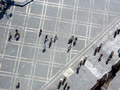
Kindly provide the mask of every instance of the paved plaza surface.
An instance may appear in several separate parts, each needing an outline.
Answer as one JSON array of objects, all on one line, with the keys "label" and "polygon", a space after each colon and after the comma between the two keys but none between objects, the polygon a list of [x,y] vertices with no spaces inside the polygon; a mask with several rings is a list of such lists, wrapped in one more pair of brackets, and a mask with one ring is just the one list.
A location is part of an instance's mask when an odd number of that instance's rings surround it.
[{"label": "paved plaza surface", "polygon": [[[23,7],[11,6],[7,11],[8,14],[12,13],[12,17],[8,19],[5,14],[3,18],[0,18],[0,90],[16,90],[16,83],[20,80],[21,84],[20,90],[38,90],[47,82],[62,68],[68,63],[86,47],[99,33],[103,31],[105,27],[111,23],[120,13],[120,1],[118,0],[34,0],[34,1]],[[55,44],[52,44],[52,47],[47,49],[45,53],[42,53],[44,38],[47,33],[49,39],[54,36],[58,34],[58,39]],[[70,52],[68,54],[67,51],[68,45],[67,43],[69,39],[73,35],[78,38],[78,40],[76,46],[72,48]],[[17,28],[21,35],[19,41],[15,41],[14,37],[15,31]],[[8,35],[11,31],[13,36],[12,41],[8,42]],[[38,36],[40,29],[44,29],[41,37],[38,37]],[[91,75],[91,77],[97,78],[93,76],[89,70],[87,73]],[[47,48],[48,46],[48,41],[47,43]],[[83,69],[83,73],[85,72]],[[76,90],[78,89],[73,89]]]},{"label": "paved plaza surface", "polygon": [[[106,31],[102,32],[95,38],[93,42],[92,42],[77,56],[70,62],[58,73],[43,87],[42,88],[41,90],[58,90],[57,88],[59,84],[59,81],[65,77],[67,77],[65,83],[68,83],[68,86],[72,87],[69,89],[71,90],[89,90],[96,84],[97,80],[101,78],[103,75],[111,70],[111,66],[115,64],[115,63],[119,61],[118,51],[120,48],[120,37],[118,34],[116,38],[113,38],[114,33],[116,30],[116,28],[120,27],[120,17],[117,17],[116,22],[112,22],[109,26],[106,27]],[[105,90],[119,90],[120,88],[119,83],[120,85],[120,82],[118,78],[120,77],[120,70],[116,75],[116,76],[111,82],[108,88],[109,89],[102,89]],[[81,66],[78,74],[76,74],[77,68],[79,65],[80,61],[84,61],[83,60],[86,56],[88,57],[86,62],[84,66]],[[94,52],[96,47],[97,47],[102,43],[103,45],[99,53],[97,53],[94,57]],[[112,60],[109,61],[107,65],[106,63],[107,59],[112,51],[114,51],[114,55],[112,59]],[[98,61],[98,59],[100,56],[100,54],[103,54],[103,58],[102,56],[101,61]],[[63,84],[59,90],[63,90],[65,84],[64,85]]]}]

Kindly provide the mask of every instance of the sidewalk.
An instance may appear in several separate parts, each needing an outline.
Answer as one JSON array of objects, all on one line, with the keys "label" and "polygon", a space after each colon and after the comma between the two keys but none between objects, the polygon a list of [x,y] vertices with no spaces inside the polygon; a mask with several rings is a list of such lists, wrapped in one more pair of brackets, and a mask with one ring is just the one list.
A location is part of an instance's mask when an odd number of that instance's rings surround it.
[{"label": "sidewalk", "polygon": [[[66,74],[67,78],[67,82],[69,86],[70,84],[70,90],[89,90],[96,82],[103,74],[111,70],[111,66],[116,63],[119,59],[118,55],[118,51],[120,47],[120,35],[118,35],[114,40],[113,35],[117,28],[120,21],[119,17],[107,27],[105,28],[107,29],[103,30],[107,32],[102,32],[93,42],[80,53],[74,58],[73,62],[71,62],[64,67],[61,71],[62,72],[57,73],[57,75],[46,84],[41,90],[57,90],[58,83],[60,79],[64,77]],[[78,75],[76,74],[76,70],[77,66],[79,63],[86,55],[88,58],[88,59],[85,64],[85,66],[82,66]],[[104,44],[101,50],[99,54],[98,52],[96,56],[93,55],[94,53],[95,48],[101,44],[102,43]],[[112,59],[108,62],[107,66],[105,63],[107,59],[112,51],[114,51],[114,55]],[[103,54],[102,60],[99,63],[98,61],[99,55],[102,54]],[[62,86],[60,90],[63,90]],[[115,88],[120,88],[119,86]],[[71,69],[68,71],[66,70]]]}]

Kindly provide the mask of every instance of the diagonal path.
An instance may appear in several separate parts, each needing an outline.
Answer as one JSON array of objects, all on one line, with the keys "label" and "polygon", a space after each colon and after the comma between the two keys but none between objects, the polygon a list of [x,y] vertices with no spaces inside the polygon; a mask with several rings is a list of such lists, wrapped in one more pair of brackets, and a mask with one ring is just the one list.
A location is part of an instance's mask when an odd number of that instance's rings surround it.
[{"label": "diagonal path", "polygon": [[[88,59],[85,64],[85,67],[82,67],[79,75],[76,75],[75,72],[71,74],[71,76],[68,74],[68,78],[67,82],[71,85],[71,90],[79,90],[81,88],[82,88],[81,90],[89,90],[95,83],[102,75],[110,70],[112,65],[113,64],[118,61],[119,57],[118,56],[118,51],[120,47],[120,44],[117,43],[120,41],[120,36],[118,35],[114,40],[113,35],[114,33],[119,26],[120,19],[120,16],[116,18],[111,24],[106,27],[104,32],[100,33],[90,45],[83,50],[83,52],[79,53],[72,61],[74,62],[71,62],[62,69],[61,72],[57,73],[55,77],[52,79],[42,88],[41,89],[41,90],[45,89],[44,90],[54,89],[53,90],[57,87],[56,81],[58,83],[61,77],[62,79],[66,72],[67,74],[68,72],[66,71],[70,68],[74,71],[76,71],[76,68],[79,63],[83,58],[83,56],[87,55]],[[105,43],[104,44],[100,52],[101,53],[104,55],[102,59],[103,60],[98,63],[98,61],[99,55],[93,56],[94,51],[97,46],[101,44],[101,43]],[[108,57],[112,51],[114,51],[114,55],[112,59],[107,66],[105,63]],[[87,86],[89,87],[85,87],[85,85]]]}]

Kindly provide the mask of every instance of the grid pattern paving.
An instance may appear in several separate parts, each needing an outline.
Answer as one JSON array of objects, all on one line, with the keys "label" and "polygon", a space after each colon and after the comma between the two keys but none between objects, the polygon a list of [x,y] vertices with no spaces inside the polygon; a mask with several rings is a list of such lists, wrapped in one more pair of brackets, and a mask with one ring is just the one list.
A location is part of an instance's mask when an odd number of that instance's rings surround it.
[{"label": "grid pattern paving", "polygon": [[[120,44],[119,41],[120,40],[119,37],[120,37],[118,34],[116,38],[113,38],[113,35],[117,28],[120,27],[120,17],[118,17],[104,29],[106,30],[104,31],[103,31],[95,38],[94,39],[84,50],[74,57],[72,61],[68,63],[58,73],[52,77],[52,79],[43,86],[41,90],[57,90],[57,88],[61,79],[62,80],[64,81],[63,78],[65,77],[67,78],[63,86],[62,84],[61,87],[59,90],[63,90],[63,88],[65,85],[65,83],[69,83],[67,84],[71,87],[70,90],[90,90],[95,84],[103,75],[111,70],[112,65],[119,61],[118,52]],[[111,83],[110,88],[107,90],[118,90],[120,87],[118,84],[119,84],[119,80],[115,80],[113,79]],[[79,74],[76,74],[77,68],[78,66],[79,68],[79,64],[86,56],[88,57],[86,62],[83,67],[82,64],[80,67]],[[103,45],[99,53],[96,54],[96,56],[93,55],[96,47],[97,47],[102,43]],[[112,59],[109,63],[110,64],[106,65],[106,61],[112,51],[114,51],[114,55]],[[98,61],[98,57],[99,59],[101,52],[103,55],[103,56],[101,60],[102,61]],[[115,77],[118,78],[119,76],[119,74]],[[115,84],[117,85],[114,85]]]},{"label": "grid pattern paving", "polygon": [[[16,90],[15,87],[17,81],[21,81],[21,90],[37,90],[39,89],[52,77],[67,63],[79,52],[91,42],[105,27],[107,25],[119,15],[120,1],[118,0],[64,0],[34,0],[33,2],[29,4],[24,7],[19,7],[13,6],[6,12],[14,14],[11,18],[7,19],[5,15],[4,16],[0,21],[0,76],[0,88],[3,90]],[[51,49],[47,49],[46,53],[42,53],[44,38],[47,33],[49,39],[57,34],[58,35],[58,39],[55,44],[52,45]],[[68,47],[67,43],[69,39],[72,35],[79,38],[78,39],[76,46],[72,48],[72,49],[69,54],[68,52],[67,54],[67,48]],[[14,36],[15,32],[15,29],[18,29],[21,35],[20,40],[16,42],[14,38],[12,38],[12,42],[8,42],[8,36],[9,32],[12,32],[13,37]],[[40,28],[44,29],[43,30],[42,36],[39,38],[38,36]],[[48,47],[48,42],[47,45]]]}]

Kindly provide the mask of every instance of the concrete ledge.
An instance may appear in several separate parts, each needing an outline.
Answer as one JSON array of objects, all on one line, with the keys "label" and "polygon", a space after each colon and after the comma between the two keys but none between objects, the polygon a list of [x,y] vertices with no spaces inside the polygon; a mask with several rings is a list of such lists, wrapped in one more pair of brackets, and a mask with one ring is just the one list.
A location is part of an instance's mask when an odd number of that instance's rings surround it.
[{"label": "concrete ledge", "polygon": [[29,3],[33,1],[34,0],[4,0],[8,3],[14,5],[23,7],[24,6]]}]

